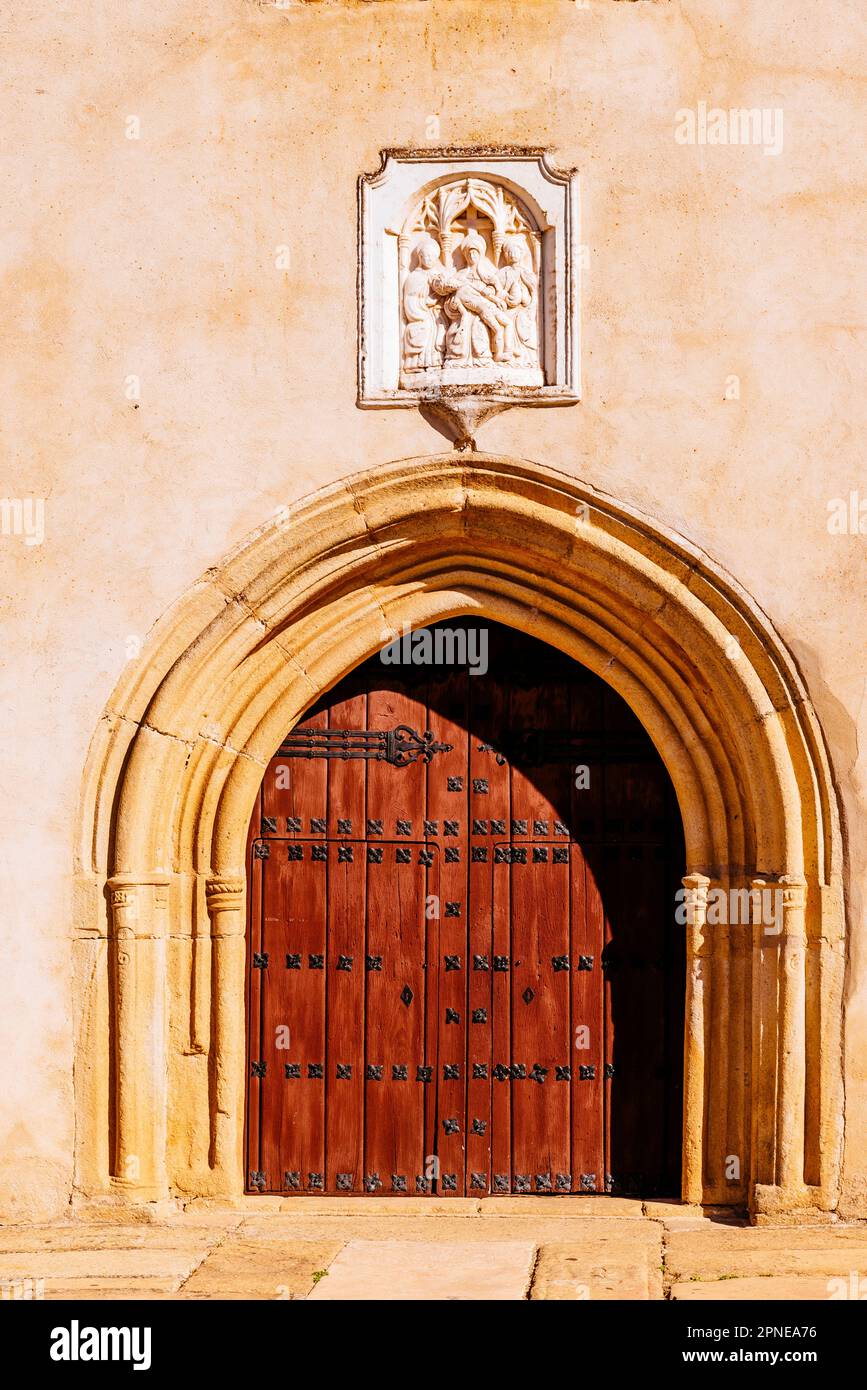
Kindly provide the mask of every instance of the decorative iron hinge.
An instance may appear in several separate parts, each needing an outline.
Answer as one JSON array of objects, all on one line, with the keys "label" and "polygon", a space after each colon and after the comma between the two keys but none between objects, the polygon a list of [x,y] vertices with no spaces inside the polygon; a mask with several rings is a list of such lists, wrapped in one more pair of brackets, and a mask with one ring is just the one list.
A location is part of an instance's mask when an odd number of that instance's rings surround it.
[{"label": "decorative iron hinge", "polygon": [[435,741],[432,731],[427,730],[420,735],[408,726],[402,725],[389,730],[297,730],[287,735],[279,749],[279,756],[286,757],[381,760],[399,768],[407,766],[420,758],[429,764],[436,753],[452,751],[452,744]]}]

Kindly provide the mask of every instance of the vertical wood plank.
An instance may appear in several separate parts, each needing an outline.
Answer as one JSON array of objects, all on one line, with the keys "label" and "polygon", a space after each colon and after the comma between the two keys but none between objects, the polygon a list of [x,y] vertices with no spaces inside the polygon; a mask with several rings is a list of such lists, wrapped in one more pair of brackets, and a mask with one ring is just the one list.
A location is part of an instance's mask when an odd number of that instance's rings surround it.
[{"label": "vertical wood plank", "polygon": [[[600,846],[604,830],[605,765],[598,755],[579,753],[570,765],[572,809],[570,825],[574,842],[571,849],[572,917],[571,965],[572,999],[571,1037],[572,1143],[573,1190],[580,1193],[604,1193],[607,1170],[605,1142],[606,1117],[612,1079],[606,1068],[604,1003],[605,977],[603,968],[604,918],[601,884],[602,862]],[[578,668],[571,684],[571,729],[591,736],[603,730],[603,687],[600,681],[585,679]],[[582,1068],[592,1068],[596,1078],[591,1084],[582,1073]]]},{"label": "vertical wood plank", "polygon": [[440,900],[438,977],[437,1142],[439,1165],[438,1194],[446,1197],[463,1196],[466,1189],[466,1131],[468,992],[471,963],[468,957],[468,855],[467,810],[468,802],[467,671],[439,667],[430,672],[427,723],[436,741],[452,745],[450,751],[438,753],[427,768],[427,821],[439,847]]},{"label": "vertical wood plank", "polygon": [[[561,1069],[570,1065],[570,850],[571,781],[569,763],[543,759],[533,766],[521,763],[512,768],[510,826],[512,949],[511,992],[513,1055],[512,1114],[514,1186],[517,1191],[553,1193],[572,1171],[570,1085]],[[512,728],[546,732],[569,731],[569,686],[564,682],[562,661],[555,658],[547,662],[546,679],[512,688],[510,722]],[[598,1077],[588,1084],[602,1086]]]},{"label": "vertical wood plank", "polygon": [[[324,1185],[325,970],[311,967],[311,959],[325,954],[327,910],[326,863],[313,857],[313,843],[323,843],[327,805],[327,761],[302,759],[283,760],[276,758],[274,786],[265,788],[265,804],[278,816],[278,831],[289,837],[271,841],[266,873],[264,937],[270,960],[263,986],[263,1059],[268,1067],[263,1085],[263,1164],[271,1191],[323,1193]],[[302,728],[326,729],[328,713],[322,712],[303,722]]]},{"label": "vertical wood plank", "polygon": [[[358,759],[328,761],[328,926],[325,956],[327,991],[327,1031],[325,1064],[326,1192],[337,1195],[360,1195],[363,1191],[363,1131],[366,937],[366,761]],[[344,699],[335,699],[329,709],[329,729],[366,729],[367,699],[362,688]],[[352,961],[351,969],[338,969],[339,962]]]},{"label": "vertical wood plank", "polygon": [[[417,1079],[425,1048],[426,993],[424,896],[426,880],[422,838],[425,800],[425,767],[421,761],[399,769],[384,762],[370,762],[367,779],[367,818],[383,824],[382,844],[370,842],[367,869],[367,953],[378,960],[379,968],[366,971],[365,1099],[365,1181],[369,1192],[410,1196],[417,1176],[423,1173],[426,1087]],[[368,698],[368,728],[389,729],[405,724],[421,734],[426,716],[425,696],[390,681],[373,682]]]},{"label": "vertical wood plank", "polygon": [[510,1066],[508,974],[494,971],[494,957],[509,955],[508,872],[499,875],[500,892],[495,904],[494,881],[494,839],[491,835],[491,819],[508,823],[510,808],[509,768],[506,759],[496,760],[508,712],[507,670],[502,661],[502,643],[492,625],[488,625],[490,674],[468,679],[469,709],[469,931],[468,954],[470,959],[469,990],[467,1152],[469,1195],[480,1195],[482,1177],[487,1192],[509,1192],[511,1183],[510,1083],[494,1079],[495,1066]]},{"label": "vertical wood plank", "polygon": [[[571,1087],[572,1091],[572,1191],[604,1193],[606,1168],[604,1139],[605,1109],[610,1079],[605,1075],[604,1026],[604,975],[602,965],[604,937],[604,916],[601,894],[594,870],[599,858],[591,845],[584,849],[574,844],[571,851],[572,867],[572,942],[571,947],[572,1021]],[[581,1067],[593,1067],[598,1084],[592,1084],[582,1077]]]},{"label": "vertical wood plank", "polygon": [[[264,969],[253,967],[254,956],[261,958],[262,951],[263,885],[263,872],[264,860],[253,853],[254,837],[248,837],[248,899],[247,903],[248,923],[246,960],[247,1016],[247,1033],[245,1131],[246,1170],[245,1186],[248,1191],[256,1191],[251,1175],[262,1172],[261,1135],[261,1080],[253,1074],[253,1062],[259,1060],[262,1050],[262,984]],[[254,809],[251,827],[258,826],[260,807]]]}]

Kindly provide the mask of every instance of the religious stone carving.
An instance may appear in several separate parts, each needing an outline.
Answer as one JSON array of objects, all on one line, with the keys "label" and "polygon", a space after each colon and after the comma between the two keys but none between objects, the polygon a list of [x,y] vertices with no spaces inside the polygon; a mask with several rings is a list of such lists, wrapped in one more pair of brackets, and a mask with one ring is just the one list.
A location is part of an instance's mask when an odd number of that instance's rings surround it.
[{"label": "religious stone carving", "polygon": [[578,344],[578,224],[577,175],[554,171],[541,153],[451,151],[388,152],[378,173],[360,179],[359,406],[417,406],[449,422],[458,447],[472,446],[474,429],[488,416],[511,405],[573,404],[579,397]]},{"label": "religious stone carving", "polygon": [[414,208],[399,234],[402,324],[401,386],[408,388],[445,383],[480,385],[491,382],[531,385],[545,384],[539,354],[539,272],[542,242],[538,231],[513,195],[488,180],[468,178],[441,185]]}]

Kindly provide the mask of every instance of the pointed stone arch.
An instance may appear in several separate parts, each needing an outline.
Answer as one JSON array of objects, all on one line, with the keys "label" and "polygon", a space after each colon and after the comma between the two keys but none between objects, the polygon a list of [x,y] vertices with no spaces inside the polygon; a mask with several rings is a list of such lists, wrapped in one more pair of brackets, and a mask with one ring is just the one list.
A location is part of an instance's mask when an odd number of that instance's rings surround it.
[{"label": "pointed stone arch", "polygon": [[[147,1202],[175,1194],[239,1198],[243,1190],[245,844],[250,813],[268,760],[288,730],[320,695],[404,628],[471,613],[530,631],[591,668],[623,696],[646,727],[670,772],[686,829],[686,1004],[683,1195],[691,1201],[746,1203],[760,1216],[836,1204],[842,1141],[841,1010],[844,946],[841,841],[834,790],[821,730],[796,667],[767,618],[736,584],[688,542],[553,469],[500,457],[449,455],[402,461],[356,475],[304,499],[252,535],[166,614],[108,704],[90,749],[81,802],[76,930],[79,1023],[76,1062],[79,1191]],[[782,929],[769,933],[760,922],[710,926],[704,913],[711,889],[752,890],[763,885],[778,890]]]}]

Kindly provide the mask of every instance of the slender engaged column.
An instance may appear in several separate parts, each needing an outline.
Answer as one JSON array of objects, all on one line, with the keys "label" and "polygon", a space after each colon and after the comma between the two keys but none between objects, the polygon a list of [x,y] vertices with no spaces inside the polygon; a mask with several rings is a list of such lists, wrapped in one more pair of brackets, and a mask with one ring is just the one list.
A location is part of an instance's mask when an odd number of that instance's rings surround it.
[{"label": "slender engaged column", "polygon": [[[729,879],[721,881],[714,880],[708,890],[708,903],[706,915],[707,958],[712,963],[713,997],[706,1001],[707,1019],[706,1023],[709,1046],[706,1138],[705,1171],[710,1200],[726,1202],[732,1190],[726,1179],[726,1157],[730,1153],[729,1116],[729,1063],[731,1046],[730,959],[729,955],[731,894],[729,890]],[[742,1156],[735,1151],[735,1156],[742,1162]]]},{"label": "slender engaged column", "polygon": [[112,1185],[137,1201],[156,1201],[168,1195],[165,1146],[167,1092],[165,938],[169,877],[159,873],[146,876],[118,875],[109,881],[112,922],[112,951],[115,995],[114,1074],[115,1106]]},{"label": "slender engaged column", "polygon": [[773,894],[777,880],[756,878],[750,881],[752,920],[752,1054],[751,1077],[752,1143],[751,1188],[773,1188],[776,1182],[777,1084],[779,1023],[778,994],[780,934],[772,918]]},{"label": "slender engaged column", "polygon": [[701,1204],[704,1193],[704,1099],[706,1052],[706,1020],[710,979],[710,944],[707,931],[706,916],[709,878],[699,874],[689,874],[682,881],[685,891],[687,959],[684,1058],[684,1125],[682,1178],[684,1201]]},{"label": "slender engaged column", "polygon": [[798,1192],[804,1186],[804,1142],[806,1086],[806,931],[805,927],[806,881],[800,877],[784,876],[779,885],[782,896],[782,936],[780,952],[779,1009],[780,1014],[777,1172],[776,1181],[784,1191]]},{"label": "slender engaged column", "polygon": [[245,879],[238,877],[213,877],[206,884],[206,900],[211,924],[214,1109],[212,1115],[210,1164],[217,1171],[228,1195],[239,1195],[243,1190],[243,1122],[245,1087],[244,986],[245,942],[244,903]]}]

